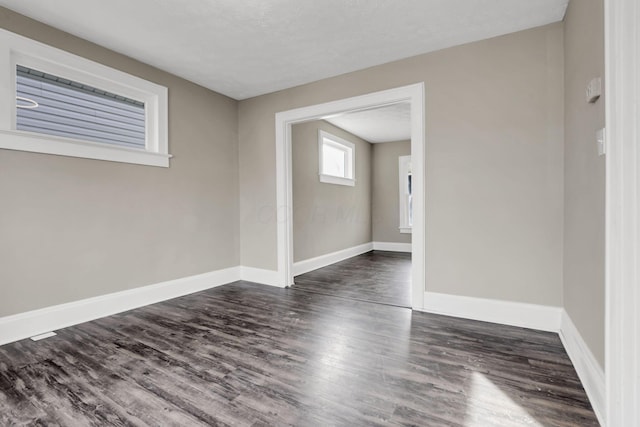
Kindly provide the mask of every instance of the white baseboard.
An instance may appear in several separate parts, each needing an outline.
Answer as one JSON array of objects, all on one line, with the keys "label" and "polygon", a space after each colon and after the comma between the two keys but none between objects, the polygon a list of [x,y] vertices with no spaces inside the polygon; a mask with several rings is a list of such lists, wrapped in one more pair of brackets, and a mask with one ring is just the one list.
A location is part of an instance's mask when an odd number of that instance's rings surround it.
[{"label": "white baseboard", "polygon": [[429,292],[425,292],[423,311],[433,313],[468,319],[490,322],[545,331],[556,332],[560,331],[562,308],[558,307],[472,297]]},{"label": "white baseboard", "polygon": [[[5,344],[103,317],[208,289],[239,280],[243,280],[279,287],[277,272],[249,267],[233,267],[225,269],[81,300],[0,318],[0,346]],[[438,314],[547,331],[558,332],[568,354],[581,380],[596,414],[602,425],[605,412],[605,381],[604,372],[588,347],[567,313],[560,307],[547,306],[429,292],[425,292],[423,311]],[[296,275],[322,267],[372,250],[375,246],[371,242],[362,245],[296,263],[293,268]]]},{"label": "white baseboard", "polygon": [[276,271],[260,269],[251,267],[241,266],[240,269],[240,279],[243,280],[266,285],[272,286],[281,287],[279,281],[278,272]]},{"label": "white baseboard", "polygon": [[293,268],[294,276],[302,274],[324,267],[373,250],[400,252],[411,252],[411,243],[379,242],[371,242],[312,258],[294,263]]},{"label": "white baseboard", "polygon": [[373,249],[383,251],[401,252],[405,252],[412,253],[412,244],[410,243],[383,242],[373,242]]},{"label": "white baseboard", "polygon": [[605,403],[605,379],[604,372],[583,339],[581,335],[564,309],[557,307],[453,295],[430,292],[425,292],[425,307],[422,311],[462,318],[489,322],[559,333],[560,338],[573,364],[597,416],[600,422],[604,427]]},{"label": "white baseboard", "polygon": [[312,258],[294,263],[293,268],[294,276],[300,275],[335,263],[370,251],[374,249],[373,243],[369,242],[364,244]]},{"label": "white baseboard", "polygon": [[62,304],[4,317],[0,317],[0,346],[5,344],[111,315],[219,286],[239,280],[244,280],[266,285],[279,286],[277,272],[247,267],[238,266],[150,285]]},{"label": "white baseboard", "polygon": [[560,333],[560,337],[565,348],[574,366],[601,425],[605,426],[604,419],[606,413],[605,408],[606,401],[605,376],[604,371],[582,337],[575,325],[566,311],[562,310]]},{"label": "white baseboard", "polygon": [[0,318],[0,345],[59,329],[163,301],[208,289],[235,281],[240,278],[240,267],[234,267],[225,269],[168,281],[123,291],[44,308]]}]

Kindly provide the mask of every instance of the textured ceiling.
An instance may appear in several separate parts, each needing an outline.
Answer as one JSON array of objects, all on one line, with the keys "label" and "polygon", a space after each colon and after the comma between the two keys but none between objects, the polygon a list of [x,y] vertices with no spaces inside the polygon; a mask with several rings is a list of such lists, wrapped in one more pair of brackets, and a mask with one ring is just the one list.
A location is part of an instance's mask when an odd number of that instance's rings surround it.
[{"label": "textured ceiling", "polygon": [[411,139],[411,128],[410,115],[411,109],[409,103],[401,103],[379,108],[344,114],[326,119],[330,123],[355,135],[363,139],[372,143],[378,143],[407,140]]},{"label": "textured ceiling", "polygon": [[1,5],[65,31],[170,72],[236,99],[244,99],[419,54],[563,20],[568,0],[241,0],[0,0]]}]

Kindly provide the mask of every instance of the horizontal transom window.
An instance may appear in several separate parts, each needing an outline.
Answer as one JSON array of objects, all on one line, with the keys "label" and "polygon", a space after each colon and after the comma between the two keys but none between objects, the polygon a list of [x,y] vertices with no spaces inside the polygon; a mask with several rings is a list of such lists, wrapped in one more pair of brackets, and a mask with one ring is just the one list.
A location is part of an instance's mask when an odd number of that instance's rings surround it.
[{"label": "horizontal transom window", "polygon": [[169,167],[168,138],[168,88],[143,79],[4,30],[0,29],[0,99],[6,100],[0,103],[0,149],[5,149],[164,167]]},{"label": "horizontal transom window", "polygon": [[131,99],[70,80],[19,65],[17,65],[16,74],[16,129],[26,131],[108,144],[113,144],[145,150],[145,107],[143,102]]}]

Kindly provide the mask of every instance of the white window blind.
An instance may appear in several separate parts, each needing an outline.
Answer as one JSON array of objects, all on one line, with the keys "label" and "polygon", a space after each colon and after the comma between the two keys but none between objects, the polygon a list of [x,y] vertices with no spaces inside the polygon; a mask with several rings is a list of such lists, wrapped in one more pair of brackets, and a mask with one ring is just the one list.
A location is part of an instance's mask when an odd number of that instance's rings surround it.
[{"label": "white window blind", "polygon": [[77,82],[30,68],[16,65],[16,95],[17,99],[16,128],[18,130],[128,147],[144,150],[146,146],[145,127],[145,107],[144,103]]}]

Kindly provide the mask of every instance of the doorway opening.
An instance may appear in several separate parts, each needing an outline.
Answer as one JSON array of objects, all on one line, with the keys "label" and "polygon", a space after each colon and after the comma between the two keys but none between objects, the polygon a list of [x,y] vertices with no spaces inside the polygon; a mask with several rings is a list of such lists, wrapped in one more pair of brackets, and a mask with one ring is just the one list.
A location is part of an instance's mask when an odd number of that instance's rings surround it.
[{"label": "doorway opening", "polygon": [[281,286],[286,287],[294,284],[293,222],[292,125],[339,116],[349,112],[372,110],[404,103],[410,106],[411,148],[412,228],[411,250],[412,254],[411,277],[411,308],[421,310],[424,306],[425,280],[425,242],[424,143],[424,85],[421,83],[368,94],[282,112],[276,114],[276,148],[277,188],[278,281]]},{"label": "doorway opening", "polygon": [[405,102],[382,107],[357,111],[292,125],[293,248],[295,289],[355,300],[405,307],[411,307],[411,236],[412,230],[411,143],[410,103]]}]

